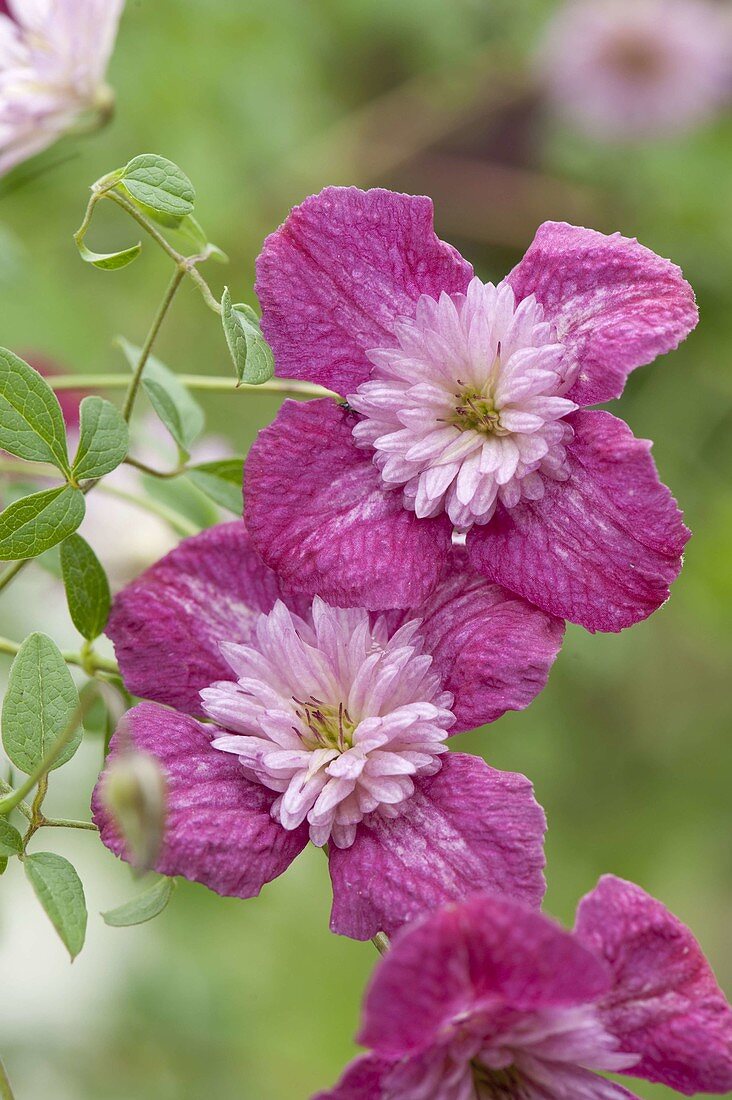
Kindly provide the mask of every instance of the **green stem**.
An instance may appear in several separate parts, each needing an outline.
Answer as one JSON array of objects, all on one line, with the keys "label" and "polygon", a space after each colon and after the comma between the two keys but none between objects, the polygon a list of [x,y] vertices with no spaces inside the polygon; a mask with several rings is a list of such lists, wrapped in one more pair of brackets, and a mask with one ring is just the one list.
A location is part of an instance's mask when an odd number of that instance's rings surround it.
[{"label": "green stem", "polygon": [[[44,755],[41,761],[24,783],[17,789],[0,801],[0,815],[6,815],[17,806],[33,788],[39,785],[39,794],[43,789],[43,781],[63,751],[74,736],[79,725],[83,720],[92,703],[96,697],[96,687],[91,691],[87,690],[92,685],[88,685],[81,691],[79,703],[75,709],[71,719],[64,730],[48,751]],[[31,830],[34,824],[33,819],[31,823]]]},{"label": "green stem", "polygon": [[152,238],[195,284],[201,293],[207,305],[217,314],[221,314],[221,306],[211,291],[206,281],[195,266],[198,257],[186,257],[173,248],[163,235],[154,227],[136,207],[118,192],[111,190],[104,195],[113,201],[130,215]]},{"label": "green stem", "polygon": [[0,576],[0,591],[2,591],[14,578],[22,569],[24,569],[31,559],[26,559],[17,561],[8,567]]},{"label": "green stem", "polygon": [[164,504],[151,498],[143,498],[111,486],[104,484],[98,489],[102,493],[128,502],[165,520],[177,534],[186,537],[200,533],[201,528]]},{"label": "green stem", "polygon": [[381,955],[385,955],[388,951],[390,947],[390,942],[385,933],[380,932],[371,938],[372,943]]},{"label": "green stem", "polygon": [[1,1058],[0,1059],[0,1100],[15,1100],[13,1091],[8,1077]]},{"label": "green stem", "polygon": [[59,827],[93,831],[98,831],[97,826],[92,822],[82,821],[67,819],[50,819],[44,817],[42,824],[45,827]]},{"label": "green stem", "polygon": [[[303,381],[286,379],[272,379],[257,385],[242,383],[238,385],[233,377],[205,376],[190,374],[177,374],[178,380],[184,385],[191,389],[204,391],[234,393],[238,392],[291,394],[312,397],[328,397],[342,400],[336,393],[316,384]],[[54,390],[83,389],[123,388],[129,385],[129,374],[100,374],[58,375],[46,379]]]},{"label": "green stem", "polygon": [[[30,821],[32,818],[32,811],[30,806],[24,801],[20,801],[16,808]],[[7,795],[14,793],[14,788],[4,780],[0,778],[0,793]]]},{"label": "green stem", "polygon": [[127,392],[122,409],[122,415],[125,421],[129,422],[142,378],[142,374],[163,321],[175,296],[176,292],[186,273],[185,268],[179,264],[175,271],[152,323],[140,353],[140,356]]},{"label": "green stem", "polygon": [[[68,651],[63,651],[61,655],[66,663],[83,668],[92,676],[97,670],[113,674],[120,674],[116,663],[100,656],[92,651],[85,654]],[[0,636],[0,652],[15,655],[21,648],[20,644],[4,637]]]},{"label": "green stem", "polygon": [[128,455],[124,460],[124,463],[133,467],[150,476],[160,479],[173,479],[186,473],[189,468],[184,465],[180,466],[173,470],[167,471],[162,471],[154,468]]}]

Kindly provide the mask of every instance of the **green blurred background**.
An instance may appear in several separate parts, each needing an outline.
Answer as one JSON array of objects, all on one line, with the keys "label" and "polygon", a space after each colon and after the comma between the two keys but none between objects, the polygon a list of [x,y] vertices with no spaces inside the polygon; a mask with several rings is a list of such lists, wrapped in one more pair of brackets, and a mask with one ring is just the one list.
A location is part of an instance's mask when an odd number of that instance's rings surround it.
[{"label": "green blurred background", "polygon": [[[573,626],[546,690],[528,711],[456,740],[453,746],[482,754],[492,765],[528,773],[549,816],[547,911],[570,923],[576,901],[606,870],[636,880],[693,926],[728,993],[732,991],[729,933],[732,908],[730,634],[732,607],[732,212],[732,117],[724,115],[690,136],[626,148],[598,144],[567,131],[543,109],[526,70],[552,4],[538,0],[268,0],[267,4],[213,0],[129,0],[109,77],[119,100],[113,126],[83,143],[65,141],[0,199],[0,307],[3,345],[49,355],[65,368],[82,372],[125,369],[111,341],[119,332],[139,344],[168,277],[165,259],[148,246],[135,267],[113,274],[82,266],[71,241],[92,181],[142,151],[157,151],[181,164],[198,188],[197,216],[232,259],[228,269],[209,265],[211,282],[253,302],[253,262],[264,235],[281,221],[292,203],[327,183],[378,184],[434,196],[438,230],[473,260],[482,277],[498,279],[519,258],[542,219],[566,219],[633,236],[681,264],[699,296],[703,322],[681,350],[633,376],[616,411],[654,444],[656,460],[695,533],[671,601],[650,620],[618,636],[591,636]],[[139,889],[90,833],[50,838],[79,867],[91,911],[87,947],[71,968],[15,863],[0,882],[0,1042],[18,1100],[301,1100],[334,1081],[352,1052],[362,990],[376,958],[372,947],[331,936],[327,929],[329,894],[325,861],[311,850],[255,901],[226,900],[183,882],[162,918],[135,929],[108,929],[97,915]],[[179,372],[226,374],[230,369],[216,319],[186,286],[162,334],[158,354]],[[3,595],[2,633],[16,636],[52,621],[72,639],[59,590],[38,572]],[[269,395],[228,394],[207,400],[208,423],[242,452],[279,404]],[[51,784],[50,810],[83,815],[99,762],[99,742],[93,739]],[[112,208],[102,213],[87,239],[100,252],[134,243],[137,229]],[[668,1091],[638,1083],[641,1097],[668,1097]]]}]

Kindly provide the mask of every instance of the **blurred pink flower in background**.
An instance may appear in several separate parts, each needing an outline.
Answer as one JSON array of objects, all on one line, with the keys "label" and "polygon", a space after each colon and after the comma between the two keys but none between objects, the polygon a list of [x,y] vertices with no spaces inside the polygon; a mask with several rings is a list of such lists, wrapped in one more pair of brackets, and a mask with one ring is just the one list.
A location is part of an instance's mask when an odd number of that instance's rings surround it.
[{"label": "blurred pink flower in background", "polygon": [[687,130],[711,116],[729,97],[732,86],[732,19],[725,5],[716,5],[704,0],[569,0],[555,15],[537,59],[548,96],[560,113],[587,133],[606,140],[647,138]]},{"label": "blurred pink flower in background", "polygon": [[23,161],[46,148],[81,121],[87,112],[109,113],[112,105],[112,94],[104,79],[125,0],[0,0],[0,174],[5,173]]}]

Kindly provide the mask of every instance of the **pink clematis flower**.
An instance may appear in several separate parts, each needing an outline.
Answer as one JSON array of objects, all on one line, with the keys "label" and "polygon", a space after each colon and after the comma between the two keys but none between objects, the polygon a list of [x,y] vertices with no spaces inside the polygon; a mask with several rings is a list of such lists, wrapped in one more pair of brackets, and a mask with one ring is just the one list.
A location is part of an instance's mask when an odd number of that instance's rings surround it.
[{"label": "pink clematis flower", "polygon": [[274,348],[278,374],[315,381],[348,398],[348,409],[328,399],[284,404],[275,422],[258,436],[246,464],[247,524],[256,548],[292,591],[319,593],[332,603],[380,609],[418,605],[432,591],[451,562],[453,529],[467,533],[467,550],[474,569],[550,612],[594,630],[617,631],[646,617],[666,600],[689,534],[670,492],[659,482],[647,442],[636,439],[624,423],[607,413],[582,408],[620,395],[629,371],[676,347],[698,321],[693,292],[676,267],[633,240],[557,223],[544,223],[524,258],[500,285],[483,284],[458,252],[435,236],[430,200],[377,190],[331,187],[304,202],[266,242],[257,266],[263,330]]},{"label": "pink clematis flower", "polygon": [[112,92],[103,80],[113,48],[124,0],[9,0],[0,5],[0,175],[47,147],[74,127],[88,111],[109,112],[112,104]]},{"label": "pink clematis flower", "polygon": [[726,6],[702,0],[569,0],[552,18],[538,61],[549,99],[567,119],[592,136],[607,140],[640,140],[688,130],[711,116],[732,93],[732,21]]},{"label": "pink clematis flower", "polygon": [[[262,563],[240,522],[215,527],[185,542],[118,595],[108,627],[128,689],[151,700],[131,709],[111,742],[110,761],[130,747],[157,758],[167,784],[167,827],[157,870],[204,883],[219,894],[250,897],[283,871],[307,844],[328,845],[333,894],[332,930],[360,939],[394,930],[422,911],[474,890],[491,889],[537,907],[543,895],[543,815],[524,776],[496,771],[479,758],[447,751],[446,737],[526,706],[543,686],[562,638],[562,623],[467,569],[443,583],[428,601],[413,611],[381,616],[284,595],[276,575]],[[94,814],[105,845],[125,857],[124,846],[105,807],[103,775],[93,797]]]},{"label": "pink clematis flower", "polygon": [[565,932],[550,920],[511,901],[481,894],[433,913],[403,931],[378,967],[366,998],[360,1041],[374,1052],[355,1061],[334,1089],[315,1100],[610,1100],[634,1095],[593,1071],[614,1071],[662,1083],[687,1095],[702,1092],[725,1092],[732,1087],[732,1013],[692,932],[665,908],[636,885],[607,875],[580,903],[574,933]]}]

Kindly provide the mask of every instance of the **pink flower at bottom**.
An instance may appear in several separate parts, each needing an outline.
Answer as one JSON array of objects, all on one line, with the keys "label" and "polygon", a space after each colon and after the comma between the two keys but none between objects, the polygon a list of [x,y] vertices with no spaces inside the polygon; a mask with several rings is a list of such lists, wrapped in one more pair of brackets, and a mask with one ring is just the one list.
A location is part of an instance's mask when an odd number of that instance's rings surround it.
[{"label": "pink flower at bottom", "polygon": [[[219,526],[187,540],[118,595],[107,628],[129,691],[152,700],[132,708],[112,740],[109,761],[131,747],[156,758],[166,782],[167,825],[157,870],[202,882],[220,894],[251,897],[286,868],[310,840],[328,849],[333,895],[332,930],[360,939],[396,929],[425,910],[484,888],[538,907],[543,895],[543,814],[525,777],[492,769],[482,759],[447,751],[447,737],[526,706],[543,686],[562,639],[564,624],[474,573],[467,565],[440,585],[429,600],[409,611],[377,615],[289,596],[252,547],[242,522]],[[126,858],[125,845],[104,805],[104,773],[94,794],[93,809],[105,845]]]},{"label": "pink flower at bottom", "polygon": [[428,596],[450,565],[453,530],[464,532],[471,564],[478,572],[554,614],[594,630],[617,631],[648,616],[667,599],[688,534],[671,494],[659,481],[647,444],[610,413],[584,408],[620,396],[629,372],[677,346],[698,321],[693,292],[678,268],[633,240],[559,223],[543,224],[523,259],[497,287],[475,278],[468,262],[434,234],[431,201],[378,189],[329,188],[299,205],[266,241],[256,267],[263,329],[274,350],[277,374],[320,383],[346,398],[348,408],[326,398],[305,403],[285,402],[273,424],[261,431],[246,461],[246,523],[258,551],[293,589],[341,605],[382,609],[413,606]]},{"label": "pink flower at bottom", "polygon": [[662,905],[634,884],[606,875],[580,904],[574,933],[566,932],[549,919],[514,902],[481,894],[441,909],[402,931],[378,966],[366,997],[360,1042],[373,1051],[352,1063],[335,1089],[321,1094],[315,1100],[611,1100],[634,1095],[595,1072],[619,1072],[661,1083],[688,1095],[698,1092],[725,1092],[732,1087],[732,1012],[691,932]]}]

